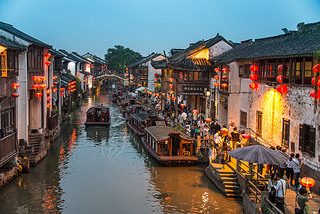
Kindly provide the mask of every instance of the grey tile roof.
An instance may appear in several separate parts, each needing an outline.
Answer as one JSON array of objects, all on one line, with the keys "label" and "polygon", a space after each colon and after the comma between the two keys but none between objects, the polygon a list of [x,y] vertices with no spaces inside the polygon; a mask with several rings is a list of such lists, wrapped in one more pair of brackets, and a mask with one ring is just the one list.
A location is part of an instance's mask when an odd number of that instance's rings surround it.
[{"label": "grey tile roof", "polygon": [[0,21],[0,29],[1,29],[11,34],[27,41],[35,45],[41,46],[47,48],[51,48],[53,47],[49,45],[21,31],[13,27],[14,26]]},{"label": "grey tile roof", "polygon": [[26,46],[20,44],[14,41],[10,40],[9,40],[6,38],[2,36],[0,36],[0,45],[1,45],[10,49],[26,50]]},{"label": "grey tile roof", "polygon": [[320,22],[300,26],[301,28],[297,31],[291,31],[285,34],[259,39],[254,40],[256,41],[249,41],[245,43],[235,47],[235,48],[223,54],[213,58],[209,61],[213,61],[219,64],[226,64],[234,61],[241,60],[254,60],[272,58],[287,58],[292,57],[313,56],[314,52],[319,51],[320,49]]},{"label": "grey tile roof", "polygon": [[158,56],[162,55],[158,53],[153,53],[136,62],[129,65],[128,67],[132,67],[140,65],[145,63],[157,57]]}]

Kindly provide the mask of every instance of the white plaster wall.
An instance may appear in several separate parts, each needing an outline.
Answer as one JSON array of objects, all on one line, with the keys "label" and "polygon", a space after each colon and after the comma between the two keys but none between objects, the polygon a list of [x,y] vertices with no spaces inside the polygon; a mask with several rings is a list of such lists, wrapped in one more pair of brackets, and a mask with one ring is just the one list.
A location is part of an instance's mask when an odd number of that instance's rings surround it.
[{"label": "white plaster wall", "polygon": [[76,72],[75,68],[76,70],[76,63],[74,62],[69,62],[68,65],[68,70],[72,71],[71,72],[71,74],[75,76],[76,75],[75,71]]},{"label": "white plaster wall", "polygon": [[224,41],[220,41],[207,49],[209,49],[209,58],[212,58],[221,54],[232,49],[232,46],[231,46]]},{"label": "white plaster wall", "polygon": [[[159,74],[159,78],[161,75],[161,69],[155,69],[151,64],[151,60],[147,62],[146,63],[147,67],[148,65],[148,83],[147,87],[151,89],[153,91],[155,91],[154,81],[155,77],[155,73]],[[155,61],[158,61],[164,59],[164,56],[160,55],[152,59]]]},{"label": "white plaster wall", "polygon": [[20,53],[18,58],[19,62],[18,75],[17,79],[20,86],[17,90],[17,92],[20,96],[17,99],[16,117],[17,131],[17,138],[19,139],[23,139],[28,142],[28,128],[29,120],[28,99],[28,93],[27,72],[27,53],[26,51],[22,53]]}]

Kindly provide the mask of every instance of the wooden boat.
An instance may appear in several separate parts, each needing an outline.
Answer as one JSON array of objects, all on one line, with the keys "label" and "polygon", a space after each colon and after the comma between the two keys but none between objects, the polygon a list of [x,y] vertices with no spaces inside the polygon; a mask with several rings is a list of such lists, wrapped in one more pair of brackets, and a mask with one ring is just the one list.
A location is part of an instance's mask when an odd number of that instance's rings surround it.
[{"label": "wooden boat", "polygon": [[145,134],[145,127],[152,126],[152,115],[150,119],[150,117],[149,113],[145,112],[140,112],[142,113],[135,113],[128,115],[127,125],[134,131],[137,135],[142,136]]},{"label": "wooden boat", "polygon": [[119,98],[123,96],[123,92],[120,90],[114,90],[112,93],[112,102],[117,103],[117,102],[119,99]]},{"label": "wooden boat", "polygon": [[134,113],[138,113],[147,112],[148,114],[148,108],[146,106],[142,105],[130,105],[126,107],[126,109],[125,116],[128,121],[129,115],[130,115]]},{"label": "wooden boat", "polygon": [[189,137],[188,136],[172,127],[164,126],[151,126],[145,128],[145,135],[142,139],[143,144],[146,149],[150,155],[154,158],[161,164],[168,166],[187,166],[192,165],[196,163],[198,159],[194,154],[194,145],[193,143],[194,139]]},{"label": "wooden boat", "polygon": [[85,123],[86,126],[109,126],[111,122],[110,111],[110,109],[104,106],[93,106],[88,109],[86,113],[87,117],[87,119]]},{"label": "wooden boat", "polygon": [[132,105],[141,105],[141,102],[140,102],[135,99],[131,98],[129,99],[125,99],[121,101],[120,106],[120,110],[124,115],[126,112],[126,107]]}]

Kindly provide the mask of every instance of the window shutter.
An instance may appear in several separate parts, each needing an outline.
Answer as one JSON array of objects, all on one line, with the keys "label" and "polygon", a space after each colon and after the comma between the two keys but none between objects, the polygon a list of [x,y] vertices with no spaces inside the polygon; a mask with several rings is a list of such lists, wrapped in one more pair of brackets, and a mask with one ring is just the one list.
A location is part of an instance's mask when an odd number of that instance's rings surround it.
[{"label": "window shutter", "polygon": [[315,136],[316,132],[315,128],[311,127],[310,126],[309,139],[309,153],[311,157],[314,157],[315,155]]},{"label": "window shutter", "polygon": [[300,149],[303,153],[304,149],[304,141],[303,143],[304,137],[303,138],[304,134],[303,129],[303,124],[300,124],[299,127],[299,151]]}]

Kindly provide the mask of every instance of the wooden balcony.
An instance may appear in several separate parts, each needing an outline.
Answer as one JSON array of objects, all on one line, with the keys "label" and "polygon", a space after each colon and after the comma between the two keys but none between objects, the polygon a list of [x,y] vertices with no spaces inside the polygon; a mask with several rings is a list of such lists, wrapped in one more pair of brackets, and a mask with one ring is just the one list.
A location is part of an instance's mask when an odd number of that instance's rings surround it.
[{"label": "wooden balcony", "polygon": [[14,132],[0,139],[0,167],[1,167],[12,159],[17,153],[16,137],[16,133]]}]

